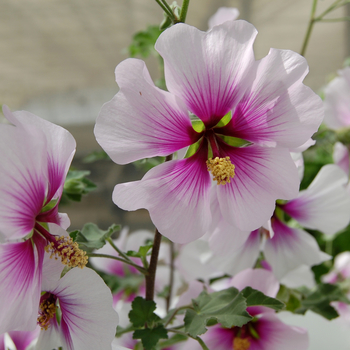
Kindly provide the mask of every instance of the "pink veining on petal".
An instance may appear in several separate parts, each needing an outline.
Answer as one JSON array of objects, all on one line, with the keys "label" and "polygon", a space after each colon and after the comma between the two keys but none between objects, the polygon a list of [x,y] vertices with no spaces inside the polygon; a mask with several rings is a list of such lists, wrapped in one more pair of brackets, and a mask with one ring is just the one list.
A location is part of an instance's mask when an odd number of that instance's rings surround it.
[{"label": "pink veining on petal", "polygon": [[37,307],[39,304],[41,280],[43,255],[44,251],[42,243],[39,237],[33,250],[32,240],[16,243],[5,243],[0,245],[0,307],[2,311],[0,315],[0,334],[12,330],[32,330],[36,327]]},{"label": "pink veining on petal", "polygon": [[113,193],[113,202],[125,210],[134,210],[142,208],[149,210],[152,220],[160,232],[165,236],[171,240],[178,243],[187,243],[201,237],[208,229],[211,219],[209,196],[209,192],[211,185],[209,173],[206,166],[207,154],[207,147],[201,147],[197,153],[192,157],[181,160],[175,160],[164,163],[150,170],[140,181],[121,184],[117,185]]}]

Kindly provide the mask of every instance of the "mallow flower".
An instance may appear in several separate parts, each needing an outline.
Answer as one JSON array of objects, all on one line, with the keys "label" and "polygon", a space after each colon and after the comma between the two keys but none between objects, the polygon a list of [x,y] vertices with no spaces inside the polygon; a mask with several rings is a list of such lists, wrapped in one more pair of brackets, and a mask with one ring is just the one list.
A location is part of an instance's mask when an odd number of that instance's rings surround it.
[{"label": "mallow flower", "polygon": [[69,225],[68,215],[58,214],[58,205],[63,189],[65,178],[75,151],[75,140],[69,132],[28,112],[24,111],[12,113],[5,105],[3,111],[6,118],[10,124],[0,124],[0,230],[3,242],[0,246],[0,334],[13,330],[32,330],[36,327],[37,307],[40,298],[43,260],[45,254],[59,259],[65,264],[72,267],[77,266],[83,267],[87,261],[87,257],[69,237],[65,230]]},{"label": "mallow flower", "polygon": [[257,32],[253,26],[245,21],[235,20],[216,25],[206,33],[185,24],[177,24],[162,33],[154,46],[164,60],[167,92],[154,86],[143,60],[127,59],[117,66],[115,73],[120,90],[112,100],[103,106],[96,123],[95,132],[96,139],[113,161],[119,164],[125,164],[144,158],[169,155],[189,146],[185,159],[175,159],[154,167],[139,181],[116,185],[113,194],[113,202],[125,210],[147,209],[155,225],[161,233],[171,240],[180,243],[190,242],[205,234],[212,222],[211,191],[216,191],[221,213],[227,223],[241,230],[250,231],[256,229],[270,218],[274,209],[276,199],[291,199],[297,195],[299,183],[298,173],[289,153],[289,148],[296,148],[305,143],[317,129],[323,117],[322,103],[317,94],[301,83],[308,71],[306,60],[301,56],[291,51],[272,49],[266,57],[258,61],[254,59],[253,45]]},{"label": "mallow flower", "polygon": [[36,306],[38,307],[38,314],[37,321],[42,330],[41,330],[37,344],[35,349],[53,349],[61,347],[65,350],[111,350],[118,322],[118,316],[112,306],[112,296],[110,290],[98,274],[91,269],[87,268],[82,270],[74,268],[68,271],[62,278],[46,280],[40,300]]}]

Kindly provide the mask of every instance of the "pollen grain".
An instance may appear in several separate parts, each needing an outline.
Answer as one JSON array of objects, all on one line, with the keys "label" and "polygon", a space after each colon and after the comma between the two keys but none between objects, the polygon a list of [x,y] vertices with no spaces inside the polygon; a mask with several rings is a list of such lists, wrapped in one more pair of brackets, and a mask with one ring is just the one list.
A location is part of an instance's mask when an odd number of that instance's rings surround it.
[{"label": "pollen grain", "polygon": [[249,350],[251,344],[249,340],[246,338],[235,337],[233,340],[233,349],[236,350]]},{"label": "pollen grain", "polygon": [[222,158],[217,157],[213,159],[211,158],[206,162],[208,171],[210,171],[211,172],[213,176],[213,180],[218,182],[216,183],[219,185],[225,185],[226,183],[230,183],[230,179],[234,177],[235,175],[235,166],[231,163],[230,158],[230,157],[226,156],[228,157]]},{"label": "pollen grain", "polygon": [[56,236],[55,241],[51,242],[45,247],[45,251],[51,254],[50,258],[54,257],[57,261],[58,257],[60,257],[63,264],[64,264],[70,267],[78,267],[82,268],[88,263],[88,258],[83,250],[79,249],[78,243],[73,242],[72,238],[63,236]]}]

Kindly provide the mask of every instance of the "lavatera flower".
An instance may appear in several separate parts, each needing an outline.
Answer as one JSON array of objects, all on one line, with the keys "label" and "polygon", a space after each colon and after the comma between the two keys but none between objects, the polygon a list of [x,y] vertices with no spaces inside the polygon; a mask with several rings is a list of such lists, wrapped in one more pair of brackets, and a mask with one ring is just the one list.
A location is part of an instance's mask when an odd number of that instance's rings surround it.
[{"label": "lavatera flower", "polygon": [[0,246],[0,334],[13,330],[31,331],[36,327],[37,307],[40,298],[43,260],[45,254],[59,259],[65,264],[72,267],[76,266],[83,267],[87,262],[87,257],[69,237],[65,230],[69,225],[68,215],[58,214],[58,205],[63,189],[65,178],[75,151],[75,140],[69,132],[30,113],[24,111],[12,113],[5,105],[3,111],[6,118],[12,124],[0,124],[0,231],[3,242]]},{"label": "lavatera flower", "polygon": [[37,321],[41,329],[38,341],[35,350],[54,349],[61,347],[64,350],[111,350],[112,346],[111,344],[114,338],[118,321],[118,316],[112,306],[112,296],[110,290],[99,275],[93,270],[88,268],[80,269],[75,268],[70,270],[61,278],[59,272],[60,268],[54,260],[46,260],[44,271],[41,300],[37,305],[38,314]]},{"label": "lavatera flower", "polygon": [[169,92],[161,90],[154,85],[143,61],[128,58],[117,66],[115,73],[120,90],[114,98],[103,106],[95,127],[95,134],[98,142],[116,163],[125,164],[144,158],[168,155],[189,146],[185,159],[172,160],[151,169],[140,181],[120,184],[115,187],[113,194],[113,202],[126,211],[147,208],[155,225],[163,235],[178,243],[186,243],[201,237],[209,228],[212,221],[210,191],[216,191],[222,217],[230,224],[241,230],[253,231],[272,216],[276,199],[290,199],[297,196],[299,183],[297,170],[289,153],[289,148],[295,148],[305,143],[317,129],[323,117],[322,103],[319,97],[301,82],[308,71],[306,60],[295,52],[272,49],[266,57],[258,61],[254,59],[253,45],[257,32],[250,23],[239,21],[227,21],[204,33],[186,24],[177,24],[160,35],[155,47],[164,59],[166,84]]}]

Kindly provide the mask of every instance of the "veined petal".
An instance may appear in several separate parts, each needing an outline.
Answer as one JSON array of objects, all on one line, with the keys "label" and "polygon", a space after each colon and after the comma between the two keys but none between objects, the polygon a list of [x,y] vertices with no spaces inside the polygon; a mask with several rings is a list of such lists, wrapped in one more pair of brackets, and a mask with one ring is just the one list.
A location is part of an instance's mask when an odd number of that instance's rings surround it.
[{"label": "veined petal", "polygon": [[350,197],[345,187],[348,181],[348,177],[341,168],[333,164],[328,164],[321,168],[314,180],[306,190],[300,192],[298,197],[282,206],[283,210],[289,215],[294,218],[305,227],[319,230],[326,234],[333,234],[344,228],[348,225],[350,218]]},{"label": "veined petal", "polygon": [[5,243],[0,245],[0,278],[1,282],[0,287],[0,334],[13,330],[21,330],[30,331],[35,329],[37,322],[37,309],[39,304],[41,288],[41,282],[42,262],[44,249],[42,245],[38,244],[33,247],[32,242],[28,240],[24,242],[14,243]]},{"label": "veined petal", "polygon": [[12,331],[8,333],[9,335],[16,347],[16,350],[28,350],[28,347],[32,344],[34,340],[38,338],[40,331],[40,327],[35,327],[37,328],[33,331]]},{"label": "veined petal", "polygon": [[224,255],[217,252],[209,259],[208,263],[213,266],[222,271],[230,275],[234,275],[245,269],[254,267],[256,261],[259,256],[261,241],[259,230],[254,230],[249,236],[245,243],[239,249],[234,251],[229,254]]},{"label": "veined petal", "polygon": [[121,89],[114,98],[103,106],[96,123],[94,132],[98,142],[113,160],[119,164],[125,164],[139,159],[157,156],[165,156],[192,144],[198,140],[198,135],[192,127],[187,109],[181,101],[173,95],[158,88],[153,84],[144,62],[137,59],[127,59],[119,64],[116,69],[116,81]]},{"label": "veined petal", "polygon": [[32,130],[28,132],[22,128],[11,125],[0,124],[0,148],[7,151],[1,152],[0,159],[0,175],[1,179],[0,186],[0,231],[9,239],[19,239],[24,237],[33,230],[36,215],[40,213],[45,199],[47,188],[47,182],[43,170],[47,165],[46,153],[41,151],[46,149],[46,142],[42,137],[42,133],[37,130]]},{"label": "veined petal", "polygon": [[287,149],[271,148],[256,146],[252,146],[241,148],[226,147],[223,143],[220,148],[225,150],[225,155],[230,156],[231,163],[235,165],[235,175],[231,182],[224,185],[217,185],[218,197],[222,214],[225,220],[242,230],[253,231],[262,225],[272,216],[275,206],[275,200],[293,198],[297,196],[299,184],[298,172]]},{"label": "veined petal", "polygon": [[11,113],[8,108],[4,105],[4,114],[11,123],[28,131],[34,129],[40,130],[46,141],[46,147],[42,151],[46,153],[47,157],[47,169],[41,169],[41,171],[47,171],[47,179],[49,186],[47,196],[47,200],[49,201],[54,197],[60,197],[62,192],[66,175],[75,152],[76,143],[73,137],[66,129],[47,121],[27,111],[19,111]]},{"label": "veined petal", "polygon": [[276,145],[290,148],[294,148],[302,145],[316,132],[323,119],[323,105],[321,99],[308,87],[301,83],[308,71],[308,67],[305,58],[291,51],[271,49],[268,55],[256,63],[257,72],[249,89],[242,98],[233,113],[230,123],[221,129],[220,133],[240,138],[263,145]]},{"label": "veined petal", "polygon": [[309,345],[308,334],[306,329],[285,324],[273,313],[264,313],[262,317],[256,322],[255,327],[256,331],[259,335],[260,339],[251,338],[251,345],[249,350],[266,350],[264,349],[273,350],[307,350]]},{"label": "veined petal", "polygon": [[56,288],[47,291],[53,294],[58,298],[62,314],[60,329],[61,339],[64,347],[68,350],[84,350],[111,349],[111,344],[115,334],[118,321],[118,316],[112,307],[112,296],[110,290],[96,272],[88,268],[84,268],[83,270],[75,268],[71,270],[60,279]]},{"label": "veined petal", "polygon": [[331,258],[328,254],[323,253],[320,249],[314,237],[302,230],[289,227],[274,217],[271,221],[275,235],[266,241],[264,252],[266,259],[271,266],[276,277],[280,279],[286,275],[289,272],[302,265],[313,266]]},{"label": "veined petal", "polygon": [[249,286],[262,292],[266,295],[275,298],[279,289],[279,283],[273,273],[267,270],[259,268],[260,269],[255,269],[249,268],[239,273],[232,278],[230,285],[242,291],[245,287]]},{"label": "veined petal", "polygon": [[229,21],[214,27],[208,32],[202,32],[195,28],[181,23],[168,29],[161,34],[155,45],[156,50],[160,53],[164,60],[166,84],[169,91],[178,96],[186,103],[188,109],[202,120],[208,126],[215,126],[223,116],[232,110],[247,87],[244,77],[248,74],[253,74],[252,67],[254,61],[253,44],[257,31],[252,25],[244,21]]},{"label": "veined petal", "polygon": [[166,162],[150,170],[140,181],[127,183],[116,185],[113,194],[113,202],[124,210],[133,210],[144,208],[150,212],[151,219],[161,234],[173,241],[179,243],[188,243],[204,235],[208,228],[211,221],[209,194],[211,184],[209,173],[206,167],[206,150],[197,152],[194,156],[186,159]]}]

